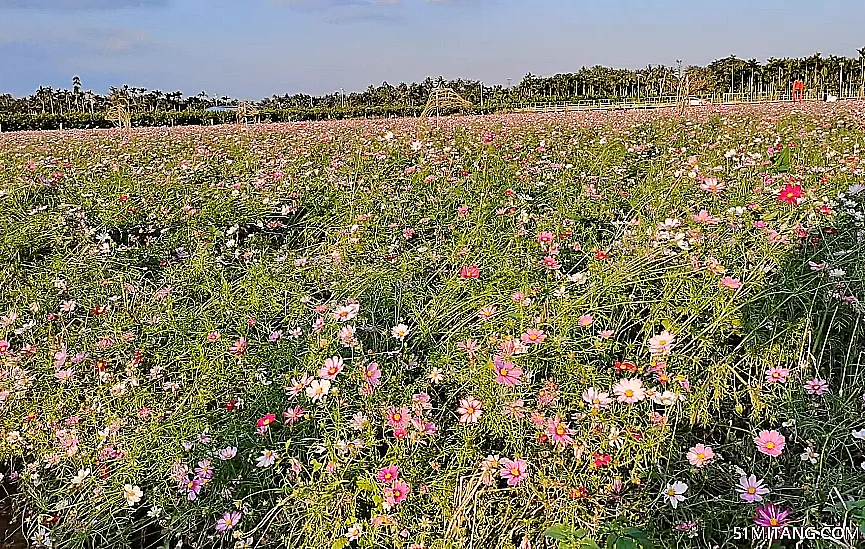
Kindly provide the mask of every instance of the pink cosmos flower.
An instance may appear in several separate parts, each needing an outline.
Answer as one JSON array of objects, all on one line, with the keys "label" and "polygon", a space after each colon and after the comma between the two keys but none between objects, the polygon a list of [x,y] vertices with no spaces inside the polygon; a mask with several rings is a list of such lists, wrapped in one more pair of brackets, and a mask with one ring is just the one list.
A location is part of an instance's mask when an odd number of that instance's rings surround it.
[{"label": "pink cosmos flower", "polygon": [[232,512],[226,512],[223,517],[218,520],[215,527],[217,531],[221,533],[232,530],[240,521],[243,515],[238,511],[234,511]]},{"label": "pink cosmos flower", "polygon": [[397,465],[391,465],[381,469],[378,473],[376,479],[381,483],[388,484],[397,481],[399,477],[399,470]]},{"label": "pink cosmos flower", "polygon": [[340,322],[345,322],[353,319],[359,315],[360,305],[355,303],[351,303],[337,307],[332,313],[333,318]]},{"label": "pink cosmos flower", "polygon": [[725,276],[719,280],[719,284],[722,288],[734,290],[740,288],[742,284],[740,280],[729,276]]},{"label": "pink cosmos flower", "polygon": [[480,309],[478,313],[478,317],[483,320],[486,320],[490,318],[495,315],[498,310],[496,306],[486,306]]},{"label": "pink cosmos flower", "polygon": [[736,490],[740,493],[741,499],[749,503],[759,502],[763,500],[763,496],[769,493],[769,489],[763,486],[763,479],[758,480],[753,473],[749,477],[743,476],[739,479],[739,485]]},{"label": "pink cosmos flower", "polygon": [[592,325],[594,321],[594,318],[590,315],[583,315],[579,317],[577,322],[580,327],[587,327]]},{"label": "pink cosmos flower", "polygon": [[391,507],[399,504],[406,499],[410,491],[410,486],[406,483],[401,481],[397,481],[390,487],[385,489],[384,492],[385,500]]},{"label": "pink cosmos flower", "polygon": [[766,378],[769,383],[786,383],[790,373],[789,369],[781,367],[776,366],[771,368],[767,370],[766,374]]},{"label": "pink cosmos flower", "polygon": [[523,371],[511,362],[505,361],[501,356],[496,356],[494,359],[494,367],[496,374],[495,382],[509,387],[513,387],[521,383],[520,379],[523,374]]},{"label": "pink cosmos flower", "polygon": [[779,456],[782,452],[785,446],[785,437],[775,430],[762,430],[754,440],[757,447],[760,452],[770,456]]},{"label": "pink cosmos flower", "polygon": [[818,396],[822,395],[828,391],[828,383],[824,380],[817,378],[815,378],[810,380],[805,383],[805,388],[808,394]]},{"label": "pink cosmos flower", "polygon": [[319,377],[328,380],[332,380],[344,369],[344,362],[339,356],[335,356],[326,359],[324,365],[319,372]]},{"label": "pink cosmos flower", "polygon": [[527,469],[528,465],[526,461],[521,459],[509,460],[511,459],[501,459],[501,465],[500,476],[504,479],[506,479],[509,486],[516,486],[522,482],[527,476]]},{"label": "pink cosmos flower", "polygon": [[463,266],[460,271],[460,277],[464,279],[478,279],[480,274],[479,268],[476,266]]},{"label": "pink cosmos flower", "polygon": [[547,425],[546,433],[552,443],[563,448],[573,444],[573,439],[570,435],[574,434],[573,430],[569,428],[567,424],[563,421],[559,415],[557,415],[550,419]]},{"label": "pink cosmos flower", "polygon": [[650,353],[654,356],[666,356],[670,354],[675,338],[670,332],[665,330],[659,334],[652,337],[649,341]]},{"label": "pink cosmos flower", "polygon": [[706,210],[702,210],[697,214],[692,216],[693,221],[699,224],[716,224],[720,222],[720,219],[710,214]]},{"label": "pink cosmos flower", "polygon": [[474,396],[470,396],[460,400],[456,413],[460,414],[459,423],[470,424],[477,423],[482,412],[483,403]]},{"label": "pink cosmos flower", "polygon": [[547,245],[553,242],[555,236],[550,232],[542,232],[537,235],[537,240],[539,244],[543,245]]},{"label": "pink cosmos flower", "polygon": [[297,405],[292,408],[287,410],[282,413],[283,417],[287,425],[293,425],[303,417],[306,412],[306,410]]},{"label": "pink cosmos flower", "polygon": [[556,270],[560,268],[561,264],[554,257],[550,256],[545,256],[542,261],[543,266],[551,270]]},{"label": "pink cosmos flower", "polygon": [[245,337],[241,337],[231,346],[230,350],[233,355],[237,357],[242,357],[245,353],[248,347],[248,343]]},{"label": "pink cosmos flower", "polygon": [[376,386],[380,384],[381,372],[377,363],[374,362],[367,365],[364,370],[364,379],[368,384],[372,386]]},{"label": "pink cosmos flower", "polygon": [[715,178],[711,177],[706,177],[700,185],[700,188],[705,191],[715,194],[720,193],[726,186]]},{"label": "pink cosmos flower", "polygon": [[701,444],[697,444],[689,450],[686,456],[690,464],[698,468],[704,467],[714,459],[715,454],[711,447]]},{"label": "pink cosmos flower", "polygon": [[546,338],[546,334],[542,330],[536,329],[530,329],[521,335],[521,341],[525,344],[538,344],[543,342]]},{"label": "pink cosmos flower", "polygon": [[394,407],[389,408],[386,412],[387,425],[393,428],[400,428],[405,429],[411,419],[411,416],[408,407],[403,406],[398,408]]}]

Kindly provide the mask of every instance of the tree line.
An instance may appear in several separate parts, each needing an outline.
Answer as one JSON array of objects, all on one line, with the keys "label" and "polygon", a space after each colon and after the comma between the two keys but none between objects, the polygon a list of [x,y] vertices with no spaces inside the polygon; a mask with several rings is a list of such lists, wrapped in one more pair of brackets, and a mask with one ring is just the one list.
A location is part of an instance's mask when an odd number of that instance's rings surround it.
[{"label": "tree line", "polygon": [[[865,82],[865,46],[856,57],[823,56],[818,52],[803,58],[770,58],[763,63],[753,59],[741,59],[733,55],[714,61],[705,66],[681,66],[650,65],[640,69],[618,69],[598,65],[547,77],[527,74],[515,85],[487,85],[478,80],[433,78],[427,77],[423,82],[371,85],[364,91],[345,92],[340,90],[317,96],[300,93],[269,96],[253,104],[265,111],[329,110],[346,113],[355,110],[395,109],[408,112],[419,111],[426,103],[432,89],[438,86],[450,87],[480,108],[491,109],[531,103],[593,99],[621,99],[675,95],[683,79],[687,77],[691,94],[704,96],[728,93],[773,94],[788,92],[795,80],[803,80],[806,89],[841,96],[863,95]],[[106,95],[85,90],[80,77],[73,76],[69,90],[42,86],[29,96],[17,98],[9,94],[0,94],[0,113],[26,115],[99,114],[121,101],[135,114],[193,111],[198,112],[211,107],[237,106],[241,101],[233,97],[212,95],[204,91],[188,97],[180,91],[167,92],[125,85],[111,88]]]}]

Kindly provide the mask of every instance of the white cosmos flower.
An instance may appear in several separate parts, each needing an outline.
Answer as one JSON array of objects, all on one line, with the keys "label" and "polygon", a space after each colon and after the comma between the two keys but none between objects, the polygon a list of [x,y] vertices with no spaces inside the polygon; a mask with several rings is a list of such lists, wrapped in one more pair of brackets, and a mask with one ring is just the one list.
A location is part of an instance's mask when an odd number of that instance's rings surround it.
[{"label": "white cosmos flower", "polygon": [[674,509],[677,508],[678,504],[686,499],[684,495],[688,488],[686,484],[680,481],[678,481],[671,484],[668,484],[663,493],[664,496],[672,506]]},{"label": "white cosmos flower", "polygon": [[82,484],[85,479],[89,476],[91,472],[90,467],[85,469],[80,469],[76,475],[70,480],[73,485],[78,485]]},{"label": "white cosmos flower", "polygon": [[331,383],[329,380],[323,379],[314,379],[306,389],[307,396],[314,401],[320,401],[324,399],[330,391]]},{"label": "white cosmos flower", "polygon": [[409,329],[407,325],[401,323],[393,327],[391,332],[394,337],[400,340],[404,340],[404,338],[409,334]]},{"label": "white cosmos flower", "polygon": [[124,498],[128,506],[133,506],[139,502],[140,502],[143,496],[143,492],[138,486],[129,484],[125,484],[123,492]]},{"label": "white cosmos flower", "polygon": [[278,456],[276,452],[268,449],[262,451],[262,454],[256,460],[256,466],[262,468],[266,468],[272,466],[275,462]]}]

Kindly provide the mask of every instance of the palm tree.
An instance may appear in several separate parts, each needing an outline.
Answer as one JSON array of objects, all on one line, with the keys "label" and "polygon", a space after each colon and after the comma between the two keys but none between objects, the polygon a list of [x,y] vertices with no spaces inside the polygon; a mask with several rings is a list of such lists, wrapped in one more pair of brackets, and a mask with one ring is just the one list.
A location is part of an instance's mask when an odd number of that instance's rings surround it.
[{"label": "palm tree", "polygon": [[79,108],[79,104],[80,90],[82,85],[81,80],[79,76],[75,75],[72,79],[73,94],[75,99],[76,110],[80,109]]}]

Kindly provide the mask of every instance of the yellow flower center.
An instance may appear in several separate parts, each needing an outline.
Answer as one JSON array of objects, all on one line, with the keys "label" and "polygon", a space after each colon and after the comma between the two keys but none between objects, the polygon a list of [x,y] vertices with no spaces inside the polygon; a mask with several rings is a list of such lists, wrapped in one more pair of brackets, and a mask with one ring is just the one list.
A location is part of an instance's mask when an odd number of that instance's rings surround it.
[{"label": "yellow flower center", "polygon": [[765,444],[766,448],[771,450],[772,449],[775,447],[775,443],[770,441]]},{"label": "yellow flower center", "polygon": [[629,398],[634,396],[634,391],[630,389],[627,389],[624,393],[626,397],[630,397]]}]

